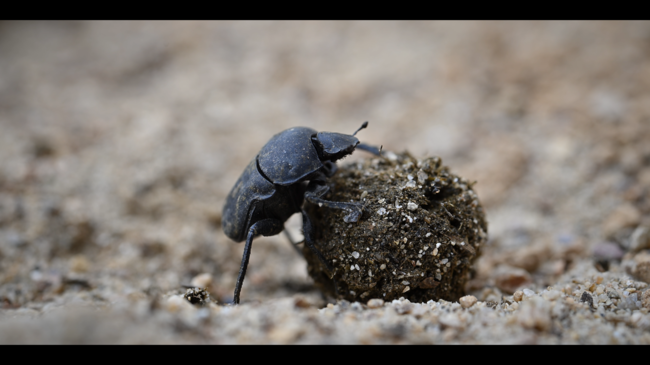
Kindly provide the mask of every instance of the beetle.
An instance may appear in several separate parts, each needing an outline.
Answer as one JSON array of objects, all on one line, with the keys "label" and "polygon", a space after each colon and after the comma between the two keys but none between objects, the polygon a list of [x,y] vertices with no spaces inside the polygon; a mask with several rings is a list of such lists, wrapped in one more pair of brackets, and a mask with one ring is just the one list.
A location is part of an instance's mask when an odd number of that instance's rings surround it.
[{"label": "beetle", "polygon": [[361,203],[328,201],[321,198],[330,190],[326,180],[338,170],[334,162],[350,154],[358,148],[381,156],[381,149],[360,143],[355,134],[368,126],[368,122],[364,122],[361,127],[351,135],[331,132],[318,132],[308,127],[296,127],[285,130],[273,136],[244,170],[227,197],[222,213],[222,227],[225,234],[236,242],[246,241],[233,299],[234,305],[240,302],[240,294],[249,261],[253,239],[258,235],[269,236],[276,235],[283,231],[286,220],[295,213],[301,212],[303,221],[303,231],[306,245],[314,252],[331,274],[332,269],[314,243],[311,219],[302,207],[304,201],[329,208],[346,210],[348,214],[343,218],[345,222],[356,222],[362,214]]}]

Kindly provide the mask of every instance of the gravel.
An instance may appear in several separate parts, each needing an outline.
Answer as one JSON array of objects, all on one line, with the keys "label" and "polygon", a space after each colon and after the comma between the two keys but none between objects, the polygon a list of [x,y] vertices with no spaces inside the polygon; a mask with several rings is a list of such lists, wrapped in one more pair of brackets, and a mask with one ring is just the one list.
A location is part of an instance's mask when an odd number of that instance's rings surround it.
[{"label": "gravel", "polygon": [[[650,344],[650,143],[648,22],[4,22],[0,22],[0,331],[0,344],[142,343],[415,344],[449,343],[558,344]],[[307,273],[307,263],[282,235],[255,239],[240,306],[230,306],[244,246],[230,241],[220,229],[223,201],[245,166],[274,133],[295,126],[307,126],[320,131],[351,132],[367,119],[370,127],[357,135],[366,143],[384,147],[386,159],[396,164],[403,150],[415,156],[438,156],[454,173],[470,182],[484,209],[489,233],[459,298],[410,300],[416,281],[408,277],[395,298],[336,300],[321,293]],[[404,198],[383,201],[370,213],[384,219],[400,208],[406,223],[424,208],[419,201]],[[432,257],[450,247],[422,231],[423,242],[410,235],[405,245],[421,246],[414,254]],[[370,276],[393,268],[390,262],[368,272],[364,263],[369,251],[351,249],[351,272]],[[430,179],[431,173],[408,168],[401,186],[407,192]],[[355,169],[373,158],[357,151],[339,164]],[[299,241],[301,221],[297,215],[286,222],[286,230]],[[372,192],[357,186],[359,199],[372,199]],[[455,240],[454,251],[466,246]]]}]

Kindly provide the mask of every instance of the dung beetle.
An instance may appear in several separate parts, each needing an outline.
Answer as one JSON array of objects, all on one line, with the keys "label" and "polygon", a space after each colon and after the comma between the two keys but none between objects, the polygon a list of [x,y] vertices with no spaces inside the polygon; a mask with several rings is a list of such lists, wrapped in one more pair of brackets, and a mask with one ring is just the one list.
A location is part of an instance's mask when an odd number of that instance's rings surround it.
[{"label": "dung beetle", "polygon": [[274,135],[248,165],[228,195],[223,209],[222,224],[225,235],[237,242],[246,242],[234,293],[234,303],[239,304],[241,290],[249,261],[253,238],[260,235],[267,236],[276,235],[283,231],[285,221],[295,213],[302,212],[303,230],[306,245],[312,250],[331,273],[332,269],[314,243],[312,226],[309,216],[302,207],[304,201],[330,208],[346,210],[348,214],[344,217],[344,222],[356,222],[362,214],[361,203],[327,201],[321,198],[330,190],[326,180],[337,171],[336,161],[350,154],[357,148],[379,155],[381,149],[360,143],[355,136],[358,131],[367,127],[368,122],[364,122],[360,128],[351,135],[329,132],[318,132],[308,127],[299,127],[291,128]]}]

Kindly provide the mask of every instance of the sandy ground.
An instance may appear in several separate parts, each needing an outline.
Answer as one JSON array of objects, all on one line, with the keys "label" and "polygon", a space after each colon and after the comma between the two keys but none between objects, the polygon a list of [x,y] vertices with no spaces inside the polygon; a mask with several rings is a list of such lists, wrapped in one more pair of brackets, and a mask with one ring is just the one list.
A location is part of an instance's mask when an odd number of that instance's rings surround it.
[{"label": "sandy ground", "polygon": [[[646,343],[650,343],[650,88],[650,22],[0,22],[0,343]],[[413,303],[407,300],[348,302],[322,297],[307,274],[306,264],[282,235],[255,239],[240,306],[224,305],[231,300],[244,246],[227,239],[220,226],[224,199],[247,164],[272,135],[293,125],[351,134],[366,119],[371,124],[357,136],[364,141],[397,152],[407,150],[415,157],[439,156],[452,172],[472,181],[487,215],[488,239],[462,300]],[[202,306],[189,304],[181,295],[192,285],[206,287],[211,299]],[[291,234],[300,237],[300,217],[296,215],[286,223]],[[358,150],[343,164],[371,157]]]}]

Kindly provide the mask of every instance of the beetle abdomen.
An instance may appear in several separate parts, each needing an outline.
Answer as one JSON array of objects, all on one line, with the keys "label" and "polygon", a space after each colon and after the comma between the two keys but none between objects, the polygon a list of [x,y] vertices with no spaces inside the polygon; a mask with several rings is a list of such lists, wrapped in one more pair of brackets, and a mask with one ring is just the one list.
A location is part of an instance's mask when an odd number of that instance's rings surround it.
[{"label": "beetle abdomen", "polygon": [[222,216],[222,225],[224,232],[227,236],[235,241],[240,242],[244,240],[246,235],[246,231],[249,225],[249,220],[251,211],[256,205],[256,201],[267,199],[273,195],[275,191],[274,186],[259,173],[257,167],[256,159],[254,158],[246,168],[230,192],[227,197]]}]

